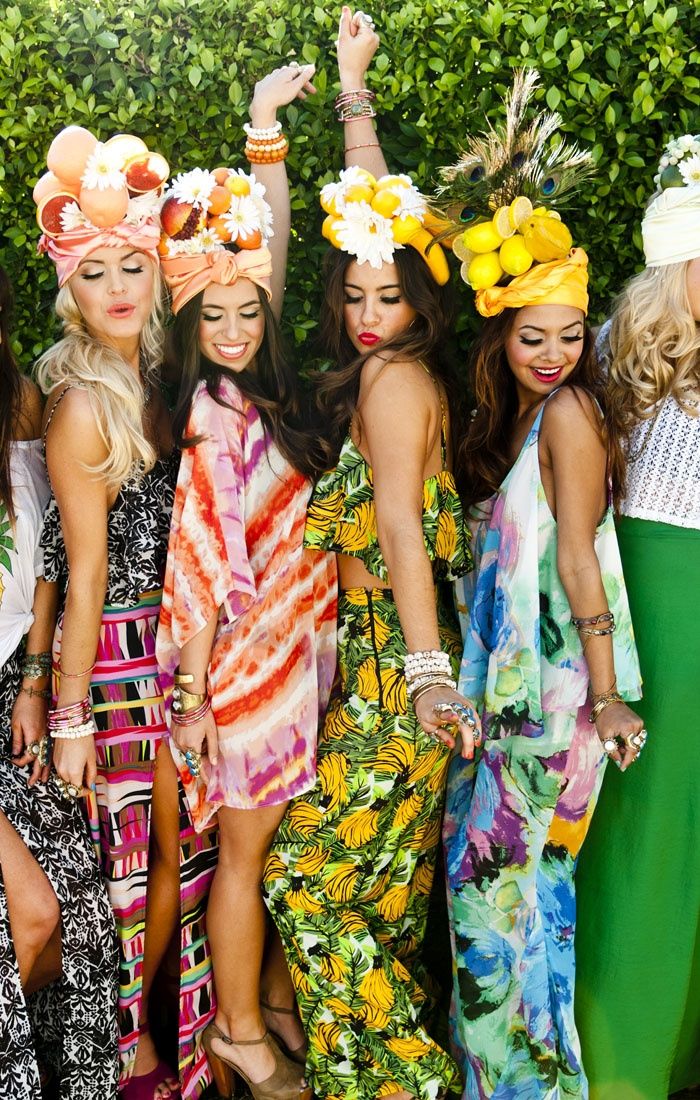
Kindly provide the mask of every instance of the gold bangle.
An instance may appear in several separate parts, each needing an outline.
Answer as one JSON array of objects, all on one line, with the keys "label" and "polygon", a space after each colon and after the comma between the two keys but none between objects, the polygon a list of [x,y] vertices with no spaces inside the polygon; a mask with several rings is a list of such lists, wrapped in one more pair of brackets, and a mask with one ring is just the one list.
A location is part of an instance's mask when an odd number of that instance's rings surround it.
[{"label": "gold bangle", "polygon": [[176,714],[183,715],[195,710],[202,706],[208,699],[208,692],[198,693],[190,692],[182,688],[179,684],[175,684],[173,688],[172,697],[172,709]]}]

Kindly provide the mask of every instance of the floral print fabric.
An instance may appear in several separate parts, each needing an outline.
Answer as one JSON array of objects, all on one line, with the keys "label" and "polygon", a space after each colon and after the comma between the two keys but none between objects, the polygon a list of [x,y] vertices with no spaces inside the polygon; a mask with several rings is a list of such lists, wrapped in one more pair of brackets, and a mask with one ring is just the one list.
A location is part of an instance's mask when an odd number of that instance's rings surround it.
[{"label": "floral print fabric", "polygon": [[[538,445],[543,406],[512,469],[482,515],[475,534],[479,566],[466,602],[472,607],[459,687],[482,707],[486,742],[476,765],[455,757],[450,770],[444,835],[454,956],[452,1039],[465,1072],[465,1098],[549,1100],[586,1097],[587,1088],[573,1015],[575,903],[573,873],[598,795],[605,759],[595,728],[588,721],[587,668],[556,565],[556,523],[548,507],[539,471]],[[595,545],[610,609],[615,613],[614,655],[619,689],[628,700],[640,697],[640,675],[612,516],[609,508],[597,530]]]},{"label": "floral print fabric", "polygon": [[[424,733],[407,701],[403,670],[406,647],[390,590],[355,588],[341,593],[339,605],[339,674],[318,748],[318,781],[313,791],[291,802],[272,847],[263,883],[267,904],[282,936],[309,1045],[305,1074],[318,1100],[370,1100],[405,1089],[417,1100],[433,1100],[458,1078],[453,1061],[428,1035],[425,1025],[430,1003],[419,958],[437,852],[449,752]],[[439,609],[442,645],[457,660],[460,637],[451,616]]]},{"label": "floral print fabric", "polygon": [[[372,469],[348,435],[343,445],[336,467],[323,475],[314,488],[309,506],[305,534],[305,545],[359,558],[370,573],[386,583],[391,583],[378,540]],[[444,467],[439,473],[427,479],[423,486],[423,532],[426,550],[436,579],[452,580],[462,576],[473,567],[469,547],[469,532],[452,474]]]}]

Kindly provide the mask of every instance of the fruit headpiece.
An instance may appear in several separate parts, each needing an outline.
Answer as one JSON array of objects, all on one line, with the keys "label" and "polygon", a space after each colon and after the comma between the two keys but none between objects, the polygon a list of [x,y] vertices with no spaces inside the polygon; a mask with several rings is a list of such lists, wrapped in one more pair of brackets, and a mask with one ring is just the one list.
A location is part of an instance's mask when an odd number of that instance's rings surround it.
[{"label": "fruit headpiece", "polygon": [[169,174],[168,162],[159,154],[150,152],[142,140],[134,135],[119,134],[102,143],[88,130],[79,126],[68,126],[54,138],[47,155],[48,170],[37,183],[32,194],[37,207],[37,220],[42,232],[38,251],[46,251],[56,264],[59,286],[63,286],[87,255],[99,248],[130,246],[151,256],[156,262],[159,231],[157,218],[161,190]]},{"label": "fruit headpiece", "polygon": [[320,203],[326,215],[321,232],[333,246],[354,256],[358,264],[369,263],[371,267],[378,268],[384,263],[392,263],[395,251],[409,245],[417,250],[425,261],[435,281],[442,286],[449,280],[449,270],[443,250],[435,240],[435,233],[447,224],[429,213],[426,200],[417,190],[408,175],[388,175],[377,179],[364,169],[352,167],[340,172],[339,179],[322,187]]},{"label": "fruit headpiece", "polygon": [[657,267],[686,261],[700,257],[700,135],[684,135],[669,142],[661,159],[655,182],[660,191],[649,204],[642,222],[642,233],[646,267]]},{"label": "fruit headpiece", "polygon": [[461,276],[476,292],[477,310],[486,317],[529,304],[567,304],[587,311],[587,257],[583,249],[572,249],[572,235],[552,205],[573,191],[593,168],[590,154],[564,142],[551,149],[548,142],[562,122],[558,114],[544,111],[527,123],[525,113],[539,78],[535,70],[515,74],[513,88],[505,101],[506,123],[469,140],[457,164],[442,169],[435,207],[449,220],[453,253],[462,261]]},{"label": "fruit headpiece", "polygon": [[165,279],[171,291],[173,312],[177,313],[190,300],[212,283],[231,286],[239,277],[251,279],[271,297],[271,256],[266,243],[273,234],[271,208],[264,198],[266,188],[253,176],[242,171],[222,167],[212,171],[196,168],[175,178],[168,189],[160,212],[162,235],[159,247]]}]

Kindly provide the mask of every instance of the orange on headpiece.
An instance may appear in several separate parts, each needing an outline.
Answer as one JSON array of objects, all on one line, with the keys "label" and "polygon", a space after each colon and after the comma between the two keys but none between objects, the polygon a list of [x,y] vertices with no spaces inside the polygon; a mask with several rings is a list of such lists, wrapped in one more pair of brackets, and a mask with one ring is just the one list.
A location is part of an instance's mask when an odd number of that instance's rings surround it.
[{"label": "orange on headpiece", "polygon": [[517,309],[531,305],[566,305],[581,309],[586,315],[588,310],[588,256],[582,248],[574,248],[565,258],[533,265],[527,272],[514,278],[508,285],[492,287],[476,292],[476,308],[483,317],[494,317],[507,308]]},{"label": "orange on headpiece", "polygon": [[150,153],[141,138],[120,133],[102,144],[90,131],[78,126],[69,126],[59,133],[50,146],[47,158],[48,171],[37,182],[33,194],[37,209],[37,221],[43,232],[38,250],[47,252],[56,265],[60,287],[74,274],[82,259],[98,248],[130,246],[157,259],[158,227],[157,215],[161,190],[168,176],[169,166],[160,154]]},{"label": "orange on headpiece", "polygon": [[[247,278],[263,289],[269,299],[271,295],[271,256],[266,243],[273,234],[271,208],[264,198],[265,187],[244,171],[222,168],[212,171],[196,168],[176,177],[167,191],[161,210],[162,237],[159,248],[164,276],[171,291],[173,312],[178,313],[184,305],[211,284],[232,285],[240,278]],[[228,243],[240,250],[235,252],[225,247]]]}]

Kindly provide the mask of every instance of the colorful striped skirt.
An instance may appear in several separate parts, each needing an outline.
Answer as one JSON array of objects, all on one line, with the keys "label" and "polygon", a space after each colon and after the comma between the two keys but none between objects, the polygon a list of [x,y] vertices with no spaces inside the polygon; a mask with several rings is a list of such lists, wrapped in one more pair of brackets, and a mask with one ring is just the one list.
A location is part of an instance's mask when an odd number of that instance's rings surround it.
[{"label": "colorful striped skirt", "polygon": [[[157,753],[163,741],[169,741],[155,655],[155,642],[161,591],[144,594],[134,608],[105,607],[90,691],[96,725],[97,776],[96,791],[86,799],[90,826],[116,920],[120,944],[119,1021],[122,1086],[132,1073],[140,1026],[148,1016],[142,1002],[142,973],[144,948],[151,800]],[[179,1068],[183,1097],[198,1096],[211,1082],[210,1070],[197,1038],[214,1013],[211,961],[205,926],[206,903],[217,856],[217,833],[213,828],[196,835],[181,786],[179,790],[180,870],[180,911]],[[54,646],[54,672],[58,680],[62,624],[59,620]]]},{"label": "colorful striped skirt", "polygon": [[[449,751],[425,734],[407,700],[403,668],[406,648],[393,595],[388,590],[355,588],[341,592],[339,600],[339,674],[318,746],[318,779],[315,789],[291,802],[275,839],[265,872],[264,894],[286,952],[309,1045],[305,1076],[319,1100],[371,1100],[405,1089],[417,1100],[434,1100],[458,1079],[454,1062],[431,1038],[426,1028],[432,1006],[420,957],[438,848]],[[457,661],[462,647],[453,615],[439,611],[442,645]]]}]

